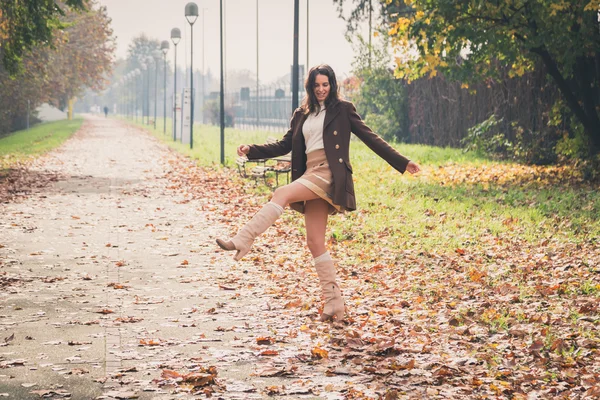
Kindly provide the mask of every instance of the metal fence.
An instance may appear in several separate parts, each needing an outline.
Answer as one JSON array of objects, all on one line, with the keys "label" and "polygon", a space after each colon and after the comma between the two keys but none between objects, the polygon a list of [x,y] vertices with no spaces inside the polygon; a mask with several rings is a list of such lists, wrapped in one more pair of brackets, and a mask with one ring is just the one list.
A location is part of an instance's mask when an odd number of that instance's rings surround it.
[{"label": "metal fence", "polygon": [[[238,91],[225,93],[225,108],[227,125],[246,130],[261,130],[280,131],[285,130],[289,127],[289,123],[292,113],[292,97],[289,89],[289,85],[277,85],[263,86],[258,89],[254,88],[242,88]],[[299,93],[299,102],[304,96],[304,91]],[[213,123],[214,118],[210,118],[209,123]],[[205,110],[210,115],[210,110]]]}]

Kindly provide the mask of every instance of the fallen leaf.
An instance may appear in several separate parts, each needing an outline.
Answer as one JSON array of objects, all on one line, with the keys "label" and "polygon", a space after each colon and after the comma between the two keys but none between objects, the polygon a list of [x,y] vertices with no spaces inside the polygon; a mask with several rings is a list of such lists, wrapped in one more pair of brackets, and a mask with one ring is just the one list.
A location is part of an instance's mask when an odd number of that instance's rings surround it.
[{"label": "fallen leaf", "polygon": [[315,358],[320,359],[324,359],[328,358],[328,351],[323,349],[319,347],[316,347],[311,350],[312,357]]},{"label": "fallen leaf", "polygon": [[257,344],[260,345],[270,345],[274,343],[274,339],[271,337],[258,337],[256,340]]}]

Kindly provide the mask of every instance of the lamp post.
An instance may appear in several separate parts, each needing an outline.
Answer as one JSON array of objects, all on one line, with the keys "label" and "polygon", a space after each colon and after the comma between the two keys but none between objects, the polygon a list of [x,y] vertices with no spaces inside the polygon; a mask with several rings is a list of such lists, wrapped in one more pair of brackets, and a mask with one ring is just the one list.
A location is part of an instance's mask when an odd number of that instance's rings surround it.
[{"label": "lamp post", "polygon": [[151,64],[153,61],[151,56],[146,57],[146,69],[147,67],[146,74],[146,124],[149,125],[150,107],[150,74]]},{"label": "lamp post", "polygon": [[127,73],[124,77],[125,86],[124,105],[124,109],[126,118],[129,118],[129,108],[130,102],[129,104],[130,98],[129,100],[130,84],[130,73]]},{"label": "lamp post", "polygon": [[294,0],[294,25],[293,48],[293,53],[292,82],[292,110],[295,110],[298,106],[299,77],[298,54],[299,21],[299,0]]},{"label": "lamp post", "polygon": [[134,116],[134,108],[135,90],[136,86],[135,82],[136,80],[135,75],[136,75],[134,71],[131,71],[129,74],[130,89],[129,98],[130,119],[133,120]]},{"label": "lamp post", "polygon": [[130,71],[127,75],[129,85],[128,92],[128,100],[127,104],[128,112],[128,117],[133,120],[133,101],[134,95],[133,97],[134,87],[134,72]]},{"label": "lamp post", "polygon": [[171,40],[174,45],[174,80],[173,103],[173,139],[175,142],[176,138],[177,125],[176,110],[177,88],[177,45],[181,39],[181,31],[177,28],[173,28],[171,31]]},{"label": "lamp post", "polygon": [[141,111],[142,115],[141,116],[141,120],[142,124],[144,124],[144,120],[146,109],[146,104],[145,87],[146,85],[144,83],[145,73],[148,69],[148,66],[145,61],[141,63],[141,69],[140,76],[141,84],[140,82],[141,88]]},{"label": "lamp post", "polygon": [[200,95],[201,93],[200,102],[200,106],[202,111],[201,120],[202,125],[205,120],[205,112],[204,108],[205,96],[205,86],[206,82],[205,75],[205,20],[205,11],[209,9],[206,8],[202,8],[202,53],[201,76],[201,88]]},{"label": "lamp post", "polygon": [[139,104],[138,106],[139,94],[139,79],[138,79],[141,75],[141,69],[137,69],[133,72],[135,72],[135,119],[136,124],[138,121],[138,112]]},{"label": "lamp post", "polygon": [[220,146],[221,144],[220,158],[221,164],[224,164],[224,127],[225,123],[224,108],[224,63],[223,40],[223,0],[220,0]]},{"label": "lamp post", "polygon": [[256,0],[256,122],[257,130],[259,129],[260,121],[260,114],[259,83],[259,0]]},{"label": "lamp post", "polygon": [[123,99],[124,99],[124,95],[123,94],[126,87],[125,84],[125,76],[122,76],[119,81],[119,85],[118,104],[118,111],[119,115],[123,115],[124,104]]},{"label": "lamp post", "polygon": [[[158,64],[160,60],[161,56],[161,51],[156,50],[153,52],[153,56],[155,63],[155,83],[154,87],[155,91],[154,102],[154,128],[156,131],[157,109],[157,101],[158,79]],[[162,49],[162,45],[161,43],[161,47]]]},{"label": "lamp post", "polygon": [[198,6],[193,2],[189,2],[185,7],[185,16],[187,20],[190,25],[191,45],[191,66],[190,83],[191,87],[190,98],[191,109],[190,116],[190,148],[193,148],[193,135],[194,113],[194,102],[193,69],[193,26],[197,19],[199,14],[198,11]]},{"label": "lamp post", "polygon": [[166,134],[166,78],[167,74],[166,71],[167,69],[166,56],[168,52],[170,46],[168,41],[165,40],[161,42],[161,50],[163,55],[164,63],[163,69],[164,71],[164,79],[163,92],[164,96],[163,105],[164,103],[163,120],[164,124],[163,129],[163,134]]}]

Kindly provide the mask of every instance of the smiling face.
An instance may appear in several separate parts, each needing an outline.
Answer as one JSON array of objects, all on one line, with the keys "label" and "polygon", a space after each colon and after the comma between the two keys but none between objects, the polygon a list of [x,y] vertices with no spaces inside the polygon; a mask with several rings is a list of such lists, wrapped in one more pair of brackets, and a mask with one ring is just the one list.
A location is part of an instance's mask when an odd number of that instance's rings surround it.
[{"label": "smiling face", "polygon": [[330,92],[330,85],[329,78],[325,75],[318,74],[315,78],[315,83],[313,88],[316,99],[321,103],[325,101],[328,97]]}]

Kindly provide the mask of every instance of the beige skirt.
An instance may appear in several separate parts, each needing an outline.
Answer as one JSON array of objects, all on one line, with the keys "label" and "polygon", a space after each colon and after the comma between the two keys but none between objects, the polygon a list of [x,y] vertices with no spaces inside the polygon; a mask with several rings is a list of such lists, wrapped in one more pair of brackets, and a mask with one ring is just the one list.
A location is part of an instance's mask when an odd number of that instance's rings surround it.
[{"label": "beige skirt", "polygon": [[306,187],[321,198],[329,203],[330,215],[339,212],[343,212],[343,207],[333,203],[332,196],[332,185],[333,181],[332,174],[327,161],[325,151],[324,149],[318,149],[307,154],[307,168],[305,172],[296,182],[300,183]]}]

